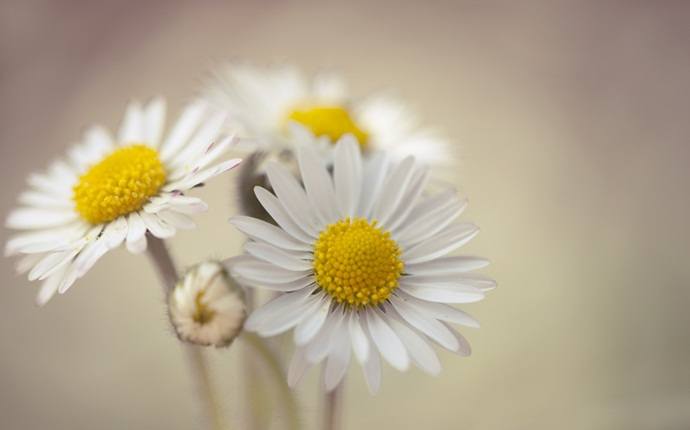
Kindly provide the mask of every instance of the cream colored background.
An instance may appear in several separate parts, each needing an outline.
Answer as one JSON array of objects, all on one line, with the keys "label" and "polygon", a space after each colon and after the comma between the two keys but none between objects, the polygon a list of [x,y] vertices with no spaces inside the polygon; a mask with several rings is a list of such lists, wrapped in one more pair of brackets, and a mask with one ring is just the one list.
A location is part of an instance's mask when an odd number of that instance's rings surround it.
[{"label": "cream colored background", "polygon": [[[42,168],[94,121],[115,126],[129,98],[166,94],[174,112],[195,92],[208,68],[220,59],[239,58],[261,62],[288,59],[312,71],[328,66],[344,71],[357,95],[389,86],[416,104],[426,119],[443,128],[456,144],[461,160],[455,180],[471,199],[466,217],[482,226],[482,233],[465,251],[492,258],[488,272],[500,285],[484,302],[466,307],[484,324],[480,330],[465,330],[475,352],[468,360],[441,352],[445,372],[435,379],[414,371],[402,375],[387,369],[379,396],[368,396],[359,369],[352,367],[348,381],[346,429],[690,429],[690,273],[689,267],[690,171],[690,8],[687,2],[246,2],[148,2],[4,1],[0,9],[0,132],[2,156],[2,214],[9,212],[28,172]],[[13,273],[11,260],[1,260],[0,318],[0,429],[195,429],[193,400],[183,360],[167,325],[159,289],[146,259],[119,250],[107,256],[74,288],[41,310],[32,305],[36,287]],[[183,265],[211,255],[223,257],[237,253],[241,237],[225,221],[234,212],[230,199],[232,174],[211,184],[201,194],[212,202],[211,211],[199,219],[200,230],[180,233],[170,244]],[[235,428],[244,429],[236,358],[241,347],[211,354]],[[313,375],[299,393],[310,429],[317,409]]]}]

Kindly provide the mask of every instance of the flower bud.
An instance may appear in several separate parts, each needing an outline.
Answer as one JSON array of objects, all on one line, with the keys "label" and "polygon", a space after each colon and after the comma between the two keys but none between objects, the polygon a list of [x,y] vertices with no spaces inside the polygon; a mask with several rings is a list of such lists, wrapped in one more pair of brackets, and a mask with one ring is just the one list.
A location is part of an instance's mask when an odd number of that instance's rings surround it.
[{"label": "flower bud", "polygon": [[176,333],[181,340],[202,345],[212,345],[218,347],[227,346],[238,336],[247,314],[244,294],[243,290],[232,280],[220,262],[212,261],[205,261],[189,269],[175,286],[169,297],[169,316]]}]

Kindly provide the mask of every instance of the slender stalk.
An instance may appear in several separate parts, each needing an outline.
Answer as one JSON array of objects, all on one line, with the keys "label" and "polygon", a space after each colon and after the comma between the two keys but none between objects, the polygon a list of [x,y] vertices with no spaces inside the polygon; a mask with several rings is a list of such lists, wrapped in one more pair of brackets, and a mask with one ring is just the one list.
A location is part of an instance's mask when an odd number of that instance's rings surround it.
[{"label": "slender stalk", "polygon": [[[341,416],[342,418],[342,412],[344,392],[344,379],[338,386],[329,392],[324,390],[324,403],[323,408],[324,412],[323,419],[323,430],[340,430],[342,423]],[[324,365],[324,372],[325,370],[325,363]]]},{"label": "slender stalk", "polygon": [[[204,412],[204,416],[207,423],[207,428],[214,430],[221,430],[223,427],[219,404],[216,398],[212,385],[210,373],[202,350],[197,345],[183,344],[193,378],[197,386],[197,390]],[[178,279],[178,272],[170,254],[162,240],[148,235],[148,254],[156,270],[162,285],[167,300],[168,296]]]},{"label": "slender stalk", "polygon": [[[251,430],[260,430],[265,424],[262,420],[263,413],[261,407],[264,403],[261,398],[263,393],[257,367],[256,362],[249,349],[243,348],[242,360],[243,374],[243,385],[245,393],[244,400],[246,407],[246,413],[245,417],[246,423],[246,427]],[[254,309],[255,303],[255,291],[252,289],[247,289],[244,294],[248,311]]]},{"label": "slender stalk", "polygon": [[290,430],[300,430],[300,424],[297,402],[292,392],[285,381],[285,375],[280,361],[266,344],[263,339],[254,334],[249,333],[245,333],[242,338],[250,344],[254,349],[264,360],[275,381],[277,381],[280,396],[284,399],[285,412],[288,418],[287,427]]}]

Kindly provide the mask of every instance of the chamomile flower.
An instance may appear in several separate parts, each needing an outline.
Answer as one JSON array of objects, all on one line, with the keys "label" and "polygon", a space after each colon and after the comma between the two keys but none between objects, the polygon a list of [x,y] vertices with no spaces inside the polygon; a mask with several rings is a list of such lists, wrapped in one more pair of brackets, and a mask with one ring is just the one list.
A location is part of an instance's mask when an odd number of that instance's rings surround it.
[{"label": "chamomile flower", "polygon": [[165,100],[156,99],[145,105],[135,102],[129,104],[117,136],[112,136],[104,127],[94,126],[86,131],[82,142],[70,148],[67,158],[55,161],[46,172],[31,174],[28,179],[29,189],[19,196],[20,207],[9,214],[5,226],[22,231],[6,243],[6,255],[24,255],[17,266],[20,272],[28,272],[29,280],[43,281],[36,301],[43,305],[57,292],[63,293],[80,278],[106,253],[124,243],[131,252],[137,253],[146,250],[148,233],[160,239],[171,237],[180,229],[190,229],[196,227],[190,215],[207,210],[207,205],[198,198],[184,194],[211,178],[236,166],[241,160],[231,159],[216,163],[235,140],[231,138],[218,139],[224,118],[220,113],[209,116],[208,108],[200,102],[188,106],[168,135],[163,139],[166,110]]},{"label": "chamomile flower", "polygon": [[415,113],[397,98],[381,94],[362,99],[354,98],[348,94],[344,81],[336,75],[320,74],[310,80],[292,66],[258,67],[232,63],[218,70],[214,81],[207,88],[206,99],[220,111],[227,112],[231,128],[241,130],[249,139],[254,139],[260,151],[275,154],[291,153],[299,146],[314,146],[325,156],[332,157],[332,148],[339,138],[348,133],[354,135],[365,154],[384,149],[398,160],[412,154],[419,160],[430,163],[442,163],[448,160],[448,146],[445,140],[431,129],[422,127]]},{"label": "chamomile flower", "polygon": [[486,266],[487,261],[481,258],[447,255],[472,239],[479,232],[475,224],[454,222],[466,205],[451,189],[430,196],[424,192],[429,170],[410,156],[399,162],[389,162],[384,154],[376,154],[363,162],[359,143],[351,136],[345,136],[335,147],[332,177],[323,160],[311,148],[299,148],[298,160],[302,184],[279,163],[268,163],[266,171],[275,195],[258,186],[255,190],[258,199],[278,225],[243,216],[234,217],[230,222],[251,238],[245,247],[246,254],[230,259],[228,263],[236,278],[248,286],[267,289],[278,293],[277,297],[252,313],[244,327],[263,336],[273,336],[294,329],[293,336],[297,348],[289,368],[288,382],[293,387],[309,367],[326,359],[324,383],[327,389],[335,388],[344,376],[352,354],[363,367],[365,377],[372,392],[378,389],[380,381],[380,356],[395,368],[404,372],[412,363],[430,374],[438,374],[440,365],[432,343],[464,356],[471,352],[468,343],[450,324],[478,327],[478,322],[451,304],[478,302],[496,284],[488,278],[466,272]]}]

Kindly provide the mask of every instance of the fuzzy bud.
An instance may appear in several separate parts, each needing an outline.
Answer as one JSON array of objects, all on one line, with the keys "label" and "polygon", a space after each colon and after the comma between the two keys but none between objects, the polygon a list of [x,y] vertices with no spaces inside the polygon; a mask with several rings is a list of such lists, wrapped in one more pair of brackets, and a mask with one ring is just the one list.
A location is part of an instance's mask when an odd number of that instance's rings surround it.
[{"label": "fuzzy bud", "polygon": [[184,341],[201,345],[212,345],[218,347],[228,346],[239,334],[247,314],[244,292],[230,277],[221,263],[214,261],[205,261],[189,269],[175,286],[169,297],[169,315],[173,326],[179,338]]}]

